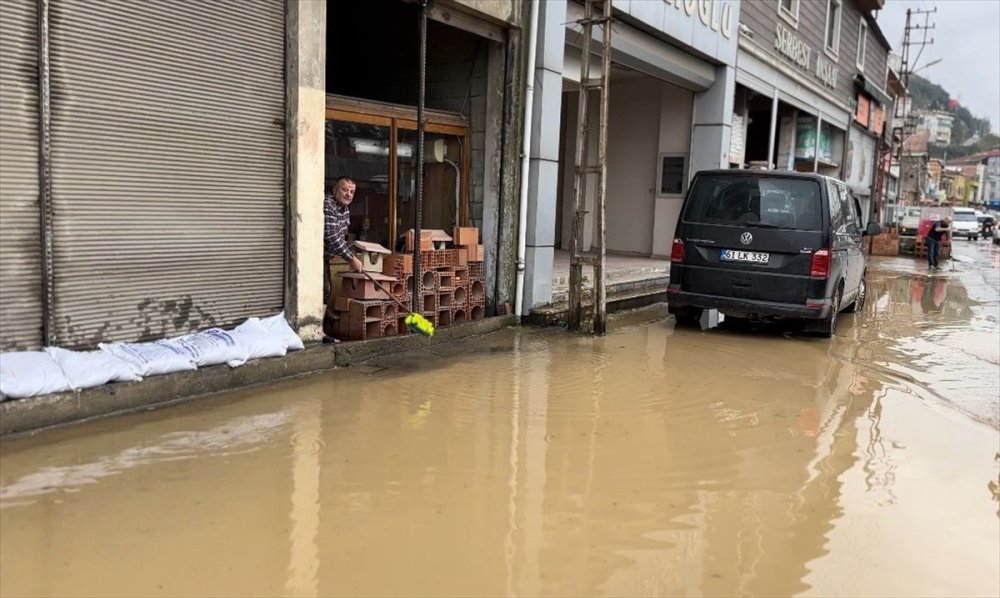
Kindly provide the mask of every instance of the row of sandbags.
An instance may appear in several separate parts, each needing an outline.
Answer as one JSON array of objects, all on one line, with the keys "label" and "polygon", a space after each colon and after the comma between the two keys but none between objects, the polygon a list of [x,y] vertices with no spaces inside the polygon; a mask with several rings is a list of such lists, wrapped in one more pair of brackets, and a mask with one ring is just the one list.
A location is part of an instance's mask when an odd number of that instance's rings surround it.
[{"label": "row of sandbags", "polygon": [[117,381],[138,381],[146,377],[225,363],[232,367],[237,367],[252,359],[283,356],[289,351],[304,349],[303,342],[289,325],[283,312],[268,318],[253,317],[231,330],[215,328],[178,337],[143,343],[112,342],[99,344],[99,351],[72,351],[55,347],[47,347],[40,351],[0,353],[0,400],[31,397],[72,390],[79,390]]}]

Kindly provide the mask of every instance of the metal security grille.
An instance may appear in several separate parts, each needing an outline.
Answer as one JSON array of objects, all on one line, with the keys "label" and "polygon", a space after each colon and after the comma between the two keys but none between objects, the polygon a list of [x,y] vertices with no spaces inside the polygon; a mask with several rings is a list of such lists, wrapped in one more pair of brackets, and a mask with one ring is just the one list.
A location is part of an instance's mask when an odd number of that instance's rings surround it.
[{"label": "metal security grille", "polygon": [[284,304],[284,3],[280,0],[190,2],[173,0],[51,0],[53,234],[55,343],[67,347],[89,346],[99,341],[159,338],[275,312]]},{"label": "metal security grille", "polygon": [[38,176],[38,106],[37,9],[34,1],[3,2],[0,12],[0,261],[0,352],[21,349],[38,349],[42,343],[42,268]]}]

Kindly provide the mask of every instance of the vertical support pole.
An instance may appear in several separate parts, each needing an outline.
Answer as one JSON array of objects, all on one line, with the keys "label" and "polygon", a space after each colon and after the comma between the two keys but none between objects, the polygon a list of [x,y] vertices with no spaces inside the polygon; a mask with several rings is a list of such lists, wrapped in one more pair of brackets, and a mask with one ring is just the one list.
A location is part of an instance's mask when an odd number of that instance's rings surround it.
[{"label": "vertical support pole", "polygon": [[812,172],[818,172],[819,151],[820,145],[820,138],[822,127],[822,116],[821,112],[818,112],[816,122],[816,131],[814,143],[814,153],[813,168]]},{"label": "vertical support pole", "polygon": [[38,105],[38,130],[39,152],[38,157],[39,179],[39,197],[41,248],[43,266],[42,277],[42,314],[43,342],[47,346],[56,344],[54,326],[54,286],[52,201],[51,150],[51,102],[49,15],[50,4],[49,0],[38,0],[38,16],[37,20],[38,42],[38,74],[39,82]]},{"label": "vertical support pole", "polygon": [[395,245],[398,234],[397,228],[399,200],[398,185],[398,132],[397,119],[392,117],[390,128],[389,197],[389,224],[388,237],[390,249],[395,250]]},{"label": "vertical support pole", "polygon": [[772,100],[770,124],[769,125],[769,137],[767,163],[769,169],[777,169],[777,159],[775,155],[776,134],[779,104],[779,91],[775,88]]},{"label": "vertical support pole", "polygon": [[597,258],[594,265],[594,308],[593,333],[603,335],[606,331],[606,284],[605,277],[606,255],[606,208],[608,121],[609,109],[609,86],[611,59],[611,24],[612,4],[611,0],[603,0],[603,43],[601,86],[601,98],[599,128],[599,163],[600,169],[597,194],[596,218],[598,245]]},{"label": "vertical support pole", "polygon": [[584,176],[585,160],[587,148],[589,89],[593,10],[592,2],[588,0],[584,5],[584,17],[581,53],[581,72],[576,139],[573,214],[569,295],[569,311],[567,322],[569,330],[579,331],[582,317],[582,268],[581,257],[583,232],[586,214],[584,200],[586,192],[586,184]]},{"label": "vertical support pole", "polygon": [[412,292],[412,311],[419,313],[423,311],[422,298],[420,294],[421,269],[421,234],[423,187],[424,135],[425,127],[424,116],[426,85],[427,6],[428,0],[421,0],[419,22],[419,71],[417,113],[416,183],[416,193],[414,205],[414,242]]}]

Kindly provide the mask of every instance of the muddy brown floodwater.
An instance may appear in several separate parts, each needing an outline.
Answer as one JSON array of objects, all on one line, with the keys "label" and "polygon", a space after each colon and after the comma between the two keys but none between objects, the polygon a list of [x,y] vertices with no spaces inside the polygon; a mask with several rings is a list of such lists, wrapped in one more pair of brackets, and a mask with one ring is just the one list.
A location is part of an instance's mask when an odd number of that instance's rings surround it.
[{"label": "muddy brown floodwater", "polygon": [[871,298],[863,320],[845,316],[835,339],[823,342],[772,326],[753,331],[676,329],[660,308],[620,319],[605,338],[578,337],[559,330],[510,331],[413,355],[225,395],[164,410],[100,421],[3,442],[0,473],[0,593],[11,596],[350,595],[999,595],[1000,579],[997,398],[997,274],[988,245],[970,246],[960,272],[927,276],[911,259],[879,260],[871,274]]}]

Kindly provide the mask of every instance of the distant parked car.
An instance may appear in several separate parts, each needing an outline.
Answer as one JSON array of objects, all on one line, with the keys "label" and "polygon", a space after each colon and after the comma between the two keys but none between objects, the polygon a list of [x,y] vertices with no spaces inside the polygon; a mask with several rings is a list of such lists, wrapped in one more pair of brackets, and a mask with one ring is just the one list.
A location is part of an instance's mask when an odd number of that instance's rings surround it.
[{"label": "distant parked car", "polygon": [[953,209],[953,215],[954,221],[952,226],[953,230],[952,235],[953,238],[964,237],[969,240],[978,240],[980,233],[980,227],[976,215],[976,211],[971,208],[957,207]]},{"label": "distant parked car", "polygon": [[668,299],[669,310],[681,324],[698,322],[704,309],[715,309],[730,318],[805,320],[807,330],[830,338],[834,333],[840,311],[861,311],[867,296],[866,274],[867,264],[862,241],[863,235],[878,235],[881,227],[875,222],[863,225],[861,204],[844,182],[817,174],[767,171],[719,170],[698,172],[685,198],[673,241]]},{"label": "distant parked car", "polygon": [[921,207],[909,207],[904,209],[899,218],[899,234],[902,236],[916,236],[918,232],[922,211]]}]

